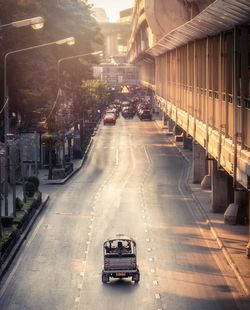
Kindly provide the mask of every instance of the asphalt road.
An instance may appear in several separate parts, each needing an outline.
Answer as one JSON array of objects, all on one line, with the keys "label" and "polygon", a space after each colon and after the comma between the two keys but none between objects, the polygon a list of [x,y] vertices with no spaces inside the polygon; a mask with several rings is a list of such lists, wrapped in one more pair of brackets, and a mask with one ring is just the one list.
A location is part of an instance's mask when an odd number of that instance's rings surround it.
[{"label": "asphalt road", "polygon": [[[47,208],[40,217],[22,248],[9,273],[1,284],[0,299],[0,309],[64,310],[79,309],[115,310],[200,309],[247,309],[247,305],[241,298],[241,291],[233,274],[226,264],[216,242],[208,230],[192,198],[186,185],[189,166],[173,145],[168,137],[161,133],[154,122],[142,122],[137,119],[127,120],[120,118],[115,126],[100,126],[87,161],[83,169],[66,184],[61,186],[51,186],[43,189],[50,193],[51,198]],[[132,236],[138,243],[138,260],[141,276],[141,282],[136,286],[129,280],[113,280],[107,285],[101,283],[101,273],[103,261],[102,250],[103,240],[117,233],[122,233]]]}]

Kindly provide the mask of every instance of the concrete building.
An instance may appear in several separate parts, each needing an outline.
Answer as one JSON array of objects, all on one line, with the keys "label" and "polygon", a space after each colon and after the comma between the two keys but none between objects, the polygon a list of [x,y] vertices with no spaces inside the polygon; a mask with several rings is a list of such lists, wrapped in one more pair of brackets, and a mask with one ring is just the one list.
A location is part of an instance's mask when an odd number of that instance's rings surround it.
[{"label": "concrete building", "polygon": [[109,20],[105,11],[103,8],[97,8],[93,7],[92,9],[93,13],[93,15],[97,21],[97,22],[102,23],[108,23],[109,21]]},{"label": "concrete building", "polygon": [[[139,75],[141,82],[155,94],[155,98],[164,114],[165,121],[168,125],[169,130],[173,130],[177,139],[183,139],[185,146],[189,147],[192,141],[193,157],[193,181],[205,187],[212,187],[212,196],[211,207],[214,212],[224,212],[225,223],[249,223],[250,157],[250,19],[250,11],[249,0],[238,1],[234,0],[186,0],[182,1],[174,0],[137,0],[133,11],[132,32],[129,43],[129,61],[139,67]],[[250,257],[250,242],[246,251]]]},{"label": "concrete building", "polygon": [[120,12],[120,19],[115,23],[100,23],[101,28],[105,42],[105,49],[104,56],[105,62],[99,65],[94,67],[94,77],[103,81],[106,81],[110,87],[119,90],[123,86],[134,86],[138,84],[138,70],[136,66],[127,63],[127,51],[128,43],[130,36],[131,32],[131,28],[132,8]]},{"label": "concrete building", "polygon": [[126,64],[119,64],[107,63],[105,64],[100,64],[100,66],[98,66],[94,67],[94,78],[104,81],[108,83],[109,87],[114,88],[118,90],[123,86],[134,86],[138,85],[139,80],[138,77],[138,72],[137,67],[132,65]]}]

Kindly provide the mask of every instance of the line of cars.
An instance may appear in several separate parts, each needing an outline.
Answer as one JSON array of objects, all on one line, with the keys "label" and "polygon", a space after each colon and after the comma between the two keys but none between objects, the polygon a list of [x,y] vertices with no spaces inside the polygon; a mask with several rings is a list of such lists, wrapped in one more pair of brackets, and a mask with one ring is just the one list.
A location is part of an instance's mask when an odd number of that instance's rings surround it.
[{"label": "line of cars", "polygon": [[123,118],[128,119],[134,118],[135,114],[136,115],[138,116],[140,120],[147,120],[152,121],[152,111],[150,104],[147,103],[142,100],[141,101],[134,101],[128,100],[121,102],[117,100],[112,104],[110,105],[106,111],[106,112],[103,119],[103,124],[106,125],[115,125],[116,121],[120,114],[120,111]]}]

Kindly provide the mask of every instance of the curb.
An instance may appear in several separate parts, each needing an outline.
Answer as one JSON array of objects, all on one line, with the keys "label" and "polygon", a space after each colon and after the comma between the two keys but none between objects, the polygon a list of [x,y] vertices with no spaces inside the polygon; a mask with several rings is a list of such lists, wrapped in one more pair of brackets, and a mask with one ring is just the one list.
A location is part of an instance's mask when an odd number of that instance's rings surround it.
[{"label": "curb", "polygon": [[[214,228],[212,223],[210,219],[199,200],[193,192],[190,186],[189,181],[187,184],[192,196],[192,197],[196,204],[199,210],[206,221],[207,226],[208,225],[209,229],[214,237],[226,260],[228,264],[231,268],[235,275],[240,285],[246,296],[250,295],[250,291],[247,284],[246,283],[232,257],[225,246],[223,242],[218,235],[215,228]],[[190,163],[190,161],[185,155],[179,147],[175,144],[175,146],[179,152],[184,158],[184,159]],[[188,175],[189,173],[190,175],[190,169],[189,171]]]},{"label": "curb", "polygon": [[7,258],[0,268],[0,281],[1,281],[7,271],[9,267],[13,261],[21,246],[26,239],[26,238],[33,226],[36,220],[40,214],[44,209],[45,208],[50,197],[48,194],[45,194],[46,196],[39,207],[36,211],[31,219],[28,224],[26,228],[20,236],[17,241],[15,245],[11,251]]},{"label": "curb", "polygon": [[46,182],[42,182],[42,185],[60,185],[65,184],[68,180],[69,179],[74,175],[81,169],[85,162],[87,158],[89,152],[92,146],[93,142],[93,138],[91,138],[90,142],[87,147],[84,153],[81,164],[78,168],[74,169],[68,176],[61,180],[53,180]]},{"label": "curb", "polygon": [[225,258],[229,266],[230,266],[234,273],[243,290],[246,296],[250,294],[250,292],[247,285],[244,280],[233,259],[225,246],[223,242],[218,235],[215,228],[213,226],[209,217],[204,210],[200,202],[196,196],[192,191],[190,187],[189,187],[191,191],[191,194],[198,208],[202,215],[205,219],[207,224],[219,247],[222,251]]}]

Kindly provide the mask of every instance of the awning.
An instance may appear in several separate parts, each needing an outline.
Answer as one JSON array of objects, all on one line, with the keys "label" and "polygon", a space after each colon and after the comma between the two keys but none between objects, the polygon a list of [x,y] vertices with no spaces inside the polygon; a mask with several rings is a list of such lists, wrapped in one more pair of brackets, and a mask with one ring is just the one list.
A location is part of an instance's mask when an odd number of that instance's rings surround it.
[{"label": "awning", "polygon": [[217,0],[191,20],[175,29],[161,38],[154,46],[145,52],[154,57],[158,56],[166,52],[195,40],[203,38],[207,36],[215,35],[221,32],[234,28],[235,25],[242,24],[250,22],[250,0]]}]

